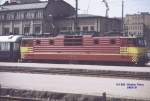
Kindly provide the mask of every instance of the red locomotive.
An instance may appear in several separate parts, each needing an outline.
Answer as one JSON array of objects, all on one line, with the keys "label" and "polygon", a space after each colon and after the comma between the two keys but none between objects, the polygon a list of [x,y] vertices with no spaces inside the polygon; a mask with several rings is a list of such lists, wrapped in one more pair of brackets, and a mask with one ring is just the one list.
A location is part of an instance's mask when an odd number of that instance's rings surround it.
[{"label": "red locomotive", "polygon": [[146,56],[147,50],[143,38],[134,37],[130,37],[110,36],[104,36],[104,37],[88,35],[59,35],[55,37],[42,37],[28,38],[24,38],[22,39],[21,50],[21,59],[24,60],[39,60],[60,61],[85,61],[112,62],[121,62],[139,64],[145,64],[147,61],[147,54]]}]

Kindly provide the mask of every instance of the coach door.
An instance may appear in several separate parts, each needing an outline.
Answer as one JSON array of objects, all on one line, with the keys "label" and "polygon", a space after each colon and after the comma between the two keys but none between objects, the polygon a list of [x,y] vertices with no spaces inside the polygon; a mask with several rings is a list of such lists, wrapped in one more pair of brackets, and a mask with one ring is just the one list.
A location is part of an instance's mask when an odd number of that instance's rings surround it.
[{"label": "coach door", "polygon": [[8,42],[0,42],[0,59],[6,61],[9,59],[10,59],[11,54],[10,51],[11,51],[10,47],[10,43]]},{"label": "coach door", "polygon": [[11,50],[11,54],[12,60],[17,61],[17,60],[20,56],[20,42],[13,42],[10,44]]},{"label": "coach door", "polygon": [[10,55],[10,60],[13,60],[14,56],[13,55],[13,42],[11,42],[10,45],[10,53],[9,51]]}]

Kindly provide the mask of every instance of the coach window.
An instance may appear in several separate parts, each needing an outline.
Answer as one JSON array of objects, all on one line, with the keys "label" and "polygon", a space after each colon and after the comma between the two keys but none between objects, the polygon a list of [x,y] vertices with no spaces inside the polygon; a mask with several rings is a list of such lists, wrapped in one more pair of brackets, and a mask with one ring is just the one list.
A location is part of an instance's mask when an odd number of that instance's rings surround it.
[{"label": "coach window", "polygon": [[98,45],[99,44],[99,40],[97,39],[94,40],[94,45]]},{"label": "coach window", "polygon": [[36,45],[40,45],[41,43],[41,41],[40,40],[36,40]]},{"label": "coach window", "polygon": [[54,40],[49,40],[49,44],[52,45],[54,45]]},{"label": "coach window", "polygon": [[3,42],[1,43],[0,44],[0,50],[3,51],[9,51],[10,49],[10,43]]},{"label": "coach window", "polygon": [[19,45],[20,47],[19,43],[14,43],[14,47],[13,50],[19,50]]},{"label": "coach window", "polygon": [[116,40],[115,39],[111,39],[110,42],[110,44],[116,44]]}]

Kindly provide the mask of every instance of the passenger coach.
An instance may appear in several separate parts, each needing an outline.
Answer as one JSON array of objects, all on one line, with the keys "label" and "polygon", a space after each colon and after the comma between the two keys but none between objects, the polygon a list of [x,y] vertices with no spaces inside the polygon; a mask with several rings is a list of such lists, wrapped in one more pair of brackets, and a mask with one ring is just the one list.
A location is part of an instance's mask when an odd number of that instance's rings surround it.
[{"label": "passenger coach", "polygon": [[20,57],[20,48],[21,36],[17,35],[18,36],[11,35],[9,36],[0,36],[0,60],[3,61],[17,61]]},{"label": "passenger coach", "polygon": [[142,65],[148,62],[147,54],[147,50],[146,48],[144,39],[139,37],[129,37],[111,36],[97,37],[90,35],[59,35],[55,37],[44,37],[28,38],[24,38],[22,39],[21,50],[21,59],[24,60],[35,60],[39,61],[43,60],[56,61],[86,61],[90,62],[94,61],[103,62],[120,62],[127,63],[138,64]]}]

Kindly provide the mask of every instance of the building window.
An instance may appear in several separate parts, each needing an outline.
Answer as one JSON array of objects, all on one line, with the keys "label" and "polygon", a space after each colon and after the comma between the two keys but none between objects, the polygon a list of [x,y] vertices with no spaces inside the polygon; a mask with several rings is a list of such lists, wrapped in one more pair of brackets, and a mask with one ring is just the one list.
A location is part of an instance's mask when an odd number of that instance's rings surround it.
[{"label": "building window", "polygon": [[71,31],[72,29],[72,27],[68,27],[68,30]]},{"label": "building window", "polygon": [[24,27],[24,34],[29,34],[30,32],[30,27]]},{"label": "building window", "polygon": [[35,25],[34,28],[34,33],[39,33],[37,34],[41,33],[41,26],[39,25]]},{"label": "building window", "polygon": [[42,18],[42,11],[36,11],[35,14],[35,18],[37,19]]},{"label": "building window", "polygon": [[90,30],[90,31],[94,31],[95,30],[93,25],[92,27],[91,25]]},{"label": "building window", "polygon": [[34,15],[35,17],[34,12],[27,12],[26,17],[28,19],[34,19]]},{"label": "building window", "polygon": [[14,13],[8,13],[10,14],[6,14],[7,21],[8,20],[14,20]]},{"label": "building window", "polygon": [[84,26],[83,29],[83,31],[88,31],[88,26]]},{"label": "building window", "polygon": [[77,27],[77,31],[80,31],[82,29],[79,27]]},{"label": "building window", "polygon": [[0,20],[4,20],[5,18],[5,16],[4,15],[0,15]]},{"label": "building window", "polygon": [[14,34],[19,34],[19,28],[15,27],[17,28],[14,28]]},{"label": "building window", "polygon": [[10,33],[9,28],[4,28],[3,31],[4,35],[8,35]]},{"label": "building window", "polygon": [[68,30],[67,29],[67,27],[62,27],[61,29],[64,31]]}]

